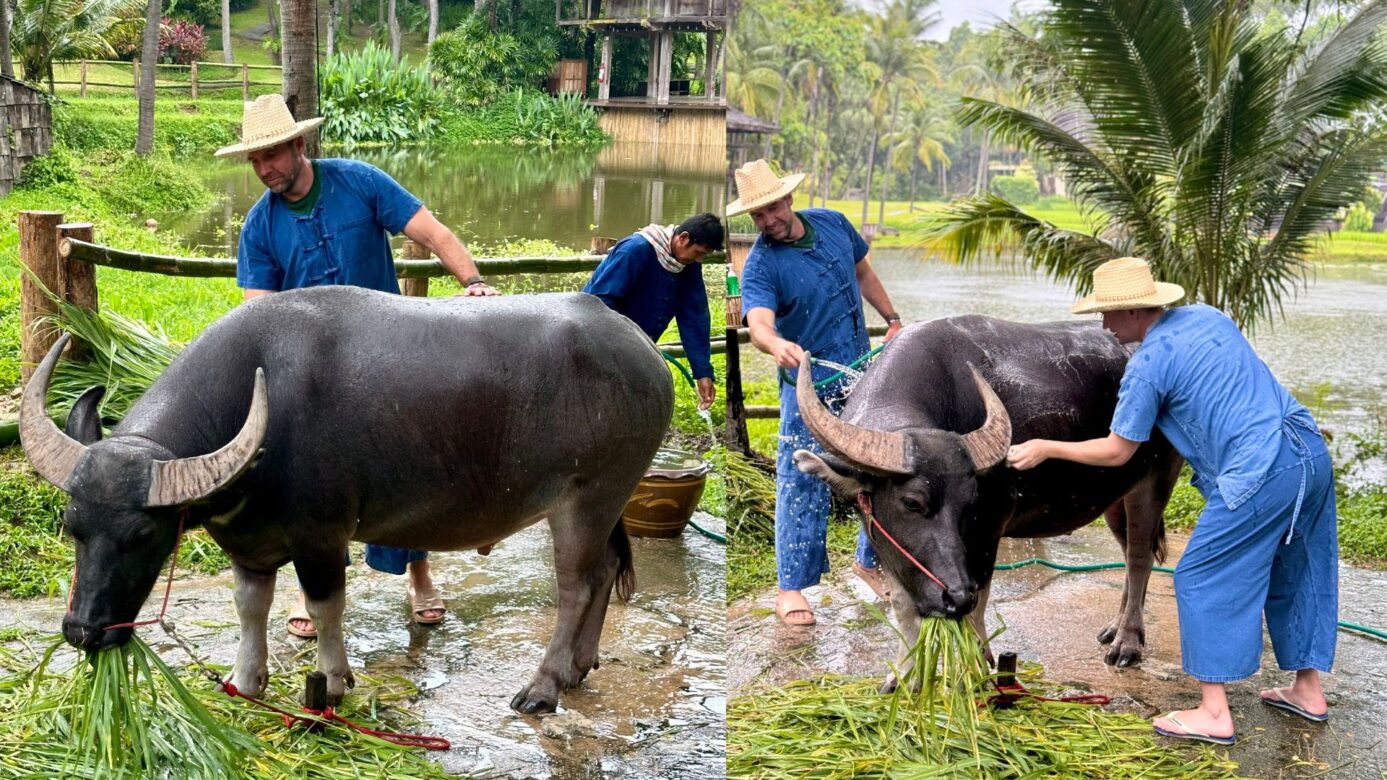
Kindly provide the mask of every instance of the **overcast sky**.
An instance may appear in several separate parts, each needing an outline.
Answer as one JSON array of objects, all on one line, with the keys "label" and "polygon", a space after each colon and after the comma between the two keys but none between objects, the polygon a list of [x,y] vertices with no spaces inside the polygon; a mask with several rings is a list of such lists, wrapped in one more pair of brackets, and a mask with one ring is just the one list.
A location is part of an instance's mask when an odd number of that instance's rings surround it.
[{"label": "overcast sky", "polygon": [[939,0],[936,7],[943,21],[928,32],[928,37],[935,40],[947,39],[949,30],[961,23],[968,22],[975,28],[990,26],[999,18],[1005,18],[1014,0]]}]

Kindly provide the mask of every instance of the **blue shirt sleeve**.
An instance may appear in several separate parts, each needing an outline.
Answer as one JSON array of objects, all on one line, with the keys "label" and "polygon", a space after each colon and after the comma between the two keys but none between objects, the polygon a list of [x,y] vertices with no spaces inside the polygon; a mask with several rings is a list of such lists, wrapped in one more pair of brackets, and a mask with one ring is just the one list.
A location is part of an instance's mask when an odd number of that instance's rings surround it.
[{"label": "blue shirt sleeve", "polygon": [[[597,297],[610,308],[620,313],[626,314],[621,306],[630,292],[637,276],[638,268],[637,258],[633,257],[632,242],[628,240],[618,243],[600,263],[581,291]],[[640,243],[647,243],[641,238]]]},{"label": "blue shirt sleeve", "polygon": [[681,342],[685,349],[695,379],[714,378],[710,357],[710,333],[711,319],[708,308],[707,292],[702,273],[702,265],[695,265],[686,269],[679,274],[679,296],[676,315]]},{"label": "blue shirt sleeve", "polygon": [[1155,384],[1131,370],[1129,364],[1129,370],[1125,372],[1119,388],[1118,399],[1110,429],[1112,433],[1130,441],[1143,442],[1148,440],[1160,411],[1163,400],[1163,394]]},{"label": "blue shirt sleeve", "polygon": [[774,313],[779,310],[778,296],[768,263],[763,262],[755,247],[743,267],[743,275],[741,282],[743,322],[747,313],[754,308],[766,308]]},{"label": "blue shirt sleeve", "polygon": [[858,263],[868,255],[870,248],[863,238],[858,230],[854,228],[846,216],[839,213],[838,216],[843,223],[843,227],[849,237],[852,248],[854,263]]},{"label": "blue shirt sleeve", "polygon": [[268,236],[268,224],[262,200],[251,211],[242,227],[238,244],[236,279],[238,287],[245,289],[280,291],[283,286],[283,271],[274,261],[269,251]]},{"label": "blue shirt sleeve", "polygon": [[363,164],[370,189],[379,224],[392,234],[399,234],[422,206],[422,202],[382,170],[373,166]]}]

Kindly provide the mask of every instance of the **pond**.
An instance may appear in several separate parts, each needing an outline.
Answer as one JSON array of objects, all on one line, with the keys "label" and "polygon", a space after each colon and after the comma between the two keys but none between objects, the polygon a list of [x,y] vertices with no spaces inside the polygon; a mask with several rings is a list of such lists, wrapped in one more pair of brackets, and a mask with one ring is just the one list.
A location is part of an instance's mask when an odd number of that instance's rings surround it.
[{"label": "pond", "polygon": [[[546,239],[573,249],[588,250],[593,236],[623,237],[654,221],[669,225],[697,212],[722,212],[726,163],[720,147],[654,146],[639,144],[613,144],[601,149],[577,150],[503,146],[330,150],[323,156],[341,156],[368,162],[385,170],[417,197],[467,244],[493,245],[513,239]],[[225,196],[214,207],[184,214],[164,215],[160,220],[163,228],[181,235],[186,243],[216,255],[234,256],[242,218],[265,190],[246,163],[237,161],[211,161],[199,171],[210,189]]]}]

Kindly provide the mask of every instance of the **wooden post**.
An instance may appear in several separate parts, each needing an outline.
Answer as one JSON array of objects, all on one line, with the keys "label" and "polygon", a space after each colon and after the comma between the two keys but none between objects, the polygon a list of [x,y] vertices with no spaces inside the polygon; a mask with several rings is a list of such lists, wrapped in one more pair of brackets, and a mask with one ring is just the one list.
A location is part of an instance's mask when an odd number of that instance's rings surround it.
[{"label": "wooden post", "polygon": [[718,34],[716,30],[710,30],[706,35],[704,81],[704,97],[710,101],[717,101],[719,94],[716,82],[717,65],[717,38]]},{"label": "wooden post", "polygon": [[670,87],[672,64],[672,55],[674,40],[674,33],[671,29],[660,33],[661,37],[658,80],[658,103],[669,103],[670,95]]},{"label": "wooden post", "polygon": [[657,31],[650,31],[649,36],[649,59],[645,95],[647,102],[656,102],[658,98],[658,71],[660,56],[661,33]]},{"label": "wooden post", "polygon": [[136,93],[138,96],[140,77],[140,58],[135,58],[132,60],[133,64],[133,85]]},{"label": "wooden post", "polygon": [[242,96],[243,102],[249,102],[249,87],[248,64],[242,63],[241,68],[242,90]]},{"label": "wooden post", "polygon": [[18,226],[20,263],[30,272],[21,275],[21,384],[26,383],[37,365],[56,341],[56,332],[50,327],[41,326],[39,319],[57,313],[57,306],[49,297],[49,292],[59,295],[63,293],[62,268],[57,250],[59,225],[63,222],[63,213],[47,211],[23,211],[18,214]]},{"label": "wooden post", "polygon": [[726,367],[725,393],[726,411],[726,438],[727,446],[745,456],[750,456],[751,452],[740,369],[739,342],[738,330],[742,316],[740,288],[736,276],[729,266],[726,305],[725,355]]},{"label": "wooden post", "polygon": [[[428,297],[429,278],[425,277],[417,279],[401,279],[401,291],[403,295],[417,297]],[[426,247],[412,240],[406,240],[403,246],[402,255],[403,259],[420,260],[426,260],[431,258],[432,254]]]},{"label": "wooden post", "polygon": [[610,85],[612,78],[612,60],[613,44],[611,34],[603,35],[600,66],[600,78],[598,92],[598,99],[603,101],[610,100]]},{"label": "wooden post", "polygon": [[196,100],[198,97],[198,62],[192,61],[190,68],[191,79],[190,83],[191,93],[191,99]]},{"label": "wooden post", "polygon": [[79,62],[79,74],[80,86],[79,95],[83,98],[87,97],[87,89],[88,67],[87,61],[84,59]]},{"label": "wooden post", "polygon": [[[60,262],[64,289],[61,294],[68,303],[93,313],[98,310],[98,294],[95,265],[64,258]],[[57,230],[60,238],[73,238],[89,242],[93,241],[93,223],[65,223],[58,226]],[[91,354],[90,345],[74,337],[68,349],[68,358],[75,360],[88,360]]]}]

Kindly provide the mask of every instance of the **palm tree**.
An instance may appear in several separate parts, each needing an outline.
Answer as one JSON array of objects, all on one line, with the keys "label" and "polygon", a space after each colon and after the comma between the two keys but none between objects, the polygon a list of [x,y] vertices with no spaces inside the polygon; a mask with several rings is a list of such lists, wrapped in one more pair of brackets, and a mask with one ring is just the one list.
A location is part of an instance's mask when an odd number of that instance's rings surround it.
[{"label": "palm tree", "polygon": [[223,63],[232,65],[233,61],[232,45],[231,41],[230,0],[221,0],[221,38],[223,54]]},{"label": "palm tree", "polygon": [[145,8],[144,0],[19,0],[11,33],[11,41],[19,60],[25,79],[34,82],[47,78],[52,92],[52,62],[56,59],[113,58],[116,54],[103,35],[119,24],[140,24],[138,19],[126,20]]},{"label": "palm tree", "polygon": [[154,134],[154,115],[156,68],[158,58],[161,17],[161,0],[148,0],[146,7],[145,20],[141,55],[142,59],[138,89],[138,119],[135,152],[139,155],[147,155],[152,151]]},{"label": "palm tree", "polygon": [[916,192],[916,175],[921,166],[930,174],[938,163],[942,181],[944,172],[953,164],[943,145],[954,143],[952,122],[935,106],[920,100],[909,106],[905,125],[899,130],[884,139],[897,163],[896,168],[907,170],[911,176],[909,212],[913,212]]},{"label": "palm tree", "polygon": [[[317,42],[316,9],[315,0],[281,0],[282,26],[281,48],[283,94],[296,120],[302,121],[318,116],[318,101],[316,67]],[[316,157],[317,149],[316,134],[311,134],[307,141],[307,154]]]},{"label": "palm tree", "polygon": [[1068,182],[1081,206],[1098,222],[1092,232],[1068,231],[1031,216],[1000,197],[985,194],[947,209],[931,232],[931,244],[958,260],[979,259],[1001,243],[1016,246],[1031,265],[1086,292],[1096,266],[1120,255],[1140,255],[1150,262],[1157,277],[1183,285],[1191,298],[1221,308],[1246,328],[1280,310],[1281,297],[1303,285],[1307,256],[1334,210],[1358,198],[1371,173],[1387,164],[1387,132],[1379,111],[1387,97],[1387,51],[1379,34],[1387,15],[1387,0],[1370,0],[1335,30],[1310,46],[1293,28],[1262,26],[1248,3],[1222,0],[1055,0],[1037,39],[1007,27],[1008,47],[1031,103],[1025,109],[983,100],[965,100],[960,119],[1047,159]]},{"label": "palm tree", "polygon": [[[894,134],[901,97],[912,98],[920,95],[920,83],[937,80],[937,75],[927,51],[920,43],[924,33],[938,21],[938,14],[929,10],[936,0],[892,0],[883,14],[870,17],[870,32],[867,38],[868,82],[874,84],[870,103],[874,114],[873,139],[868,151],[867,182],[863,200],[862,223],[867,221],[873,175],[876,164],[876,151],[883,129]],[[884,186],[878,221],[883,221],[886,191]],[[890,125],[883,128],[888,113]]]},{"label": "palm tree", "polygon": [[11,7],[9,0],[0,0],[0,74],[10,78],[14,78],[12,55],[10,41],[10,36],[12,21]]},{"label": "palm tree", "polygon": [[735,36],[730,36],[727,41],[727,91],[729,103],[750,115],[765,118],[772,116],[781,88],[782,78],[772,59],[775,52],[775,46],[761,46],[745,52]]}]

